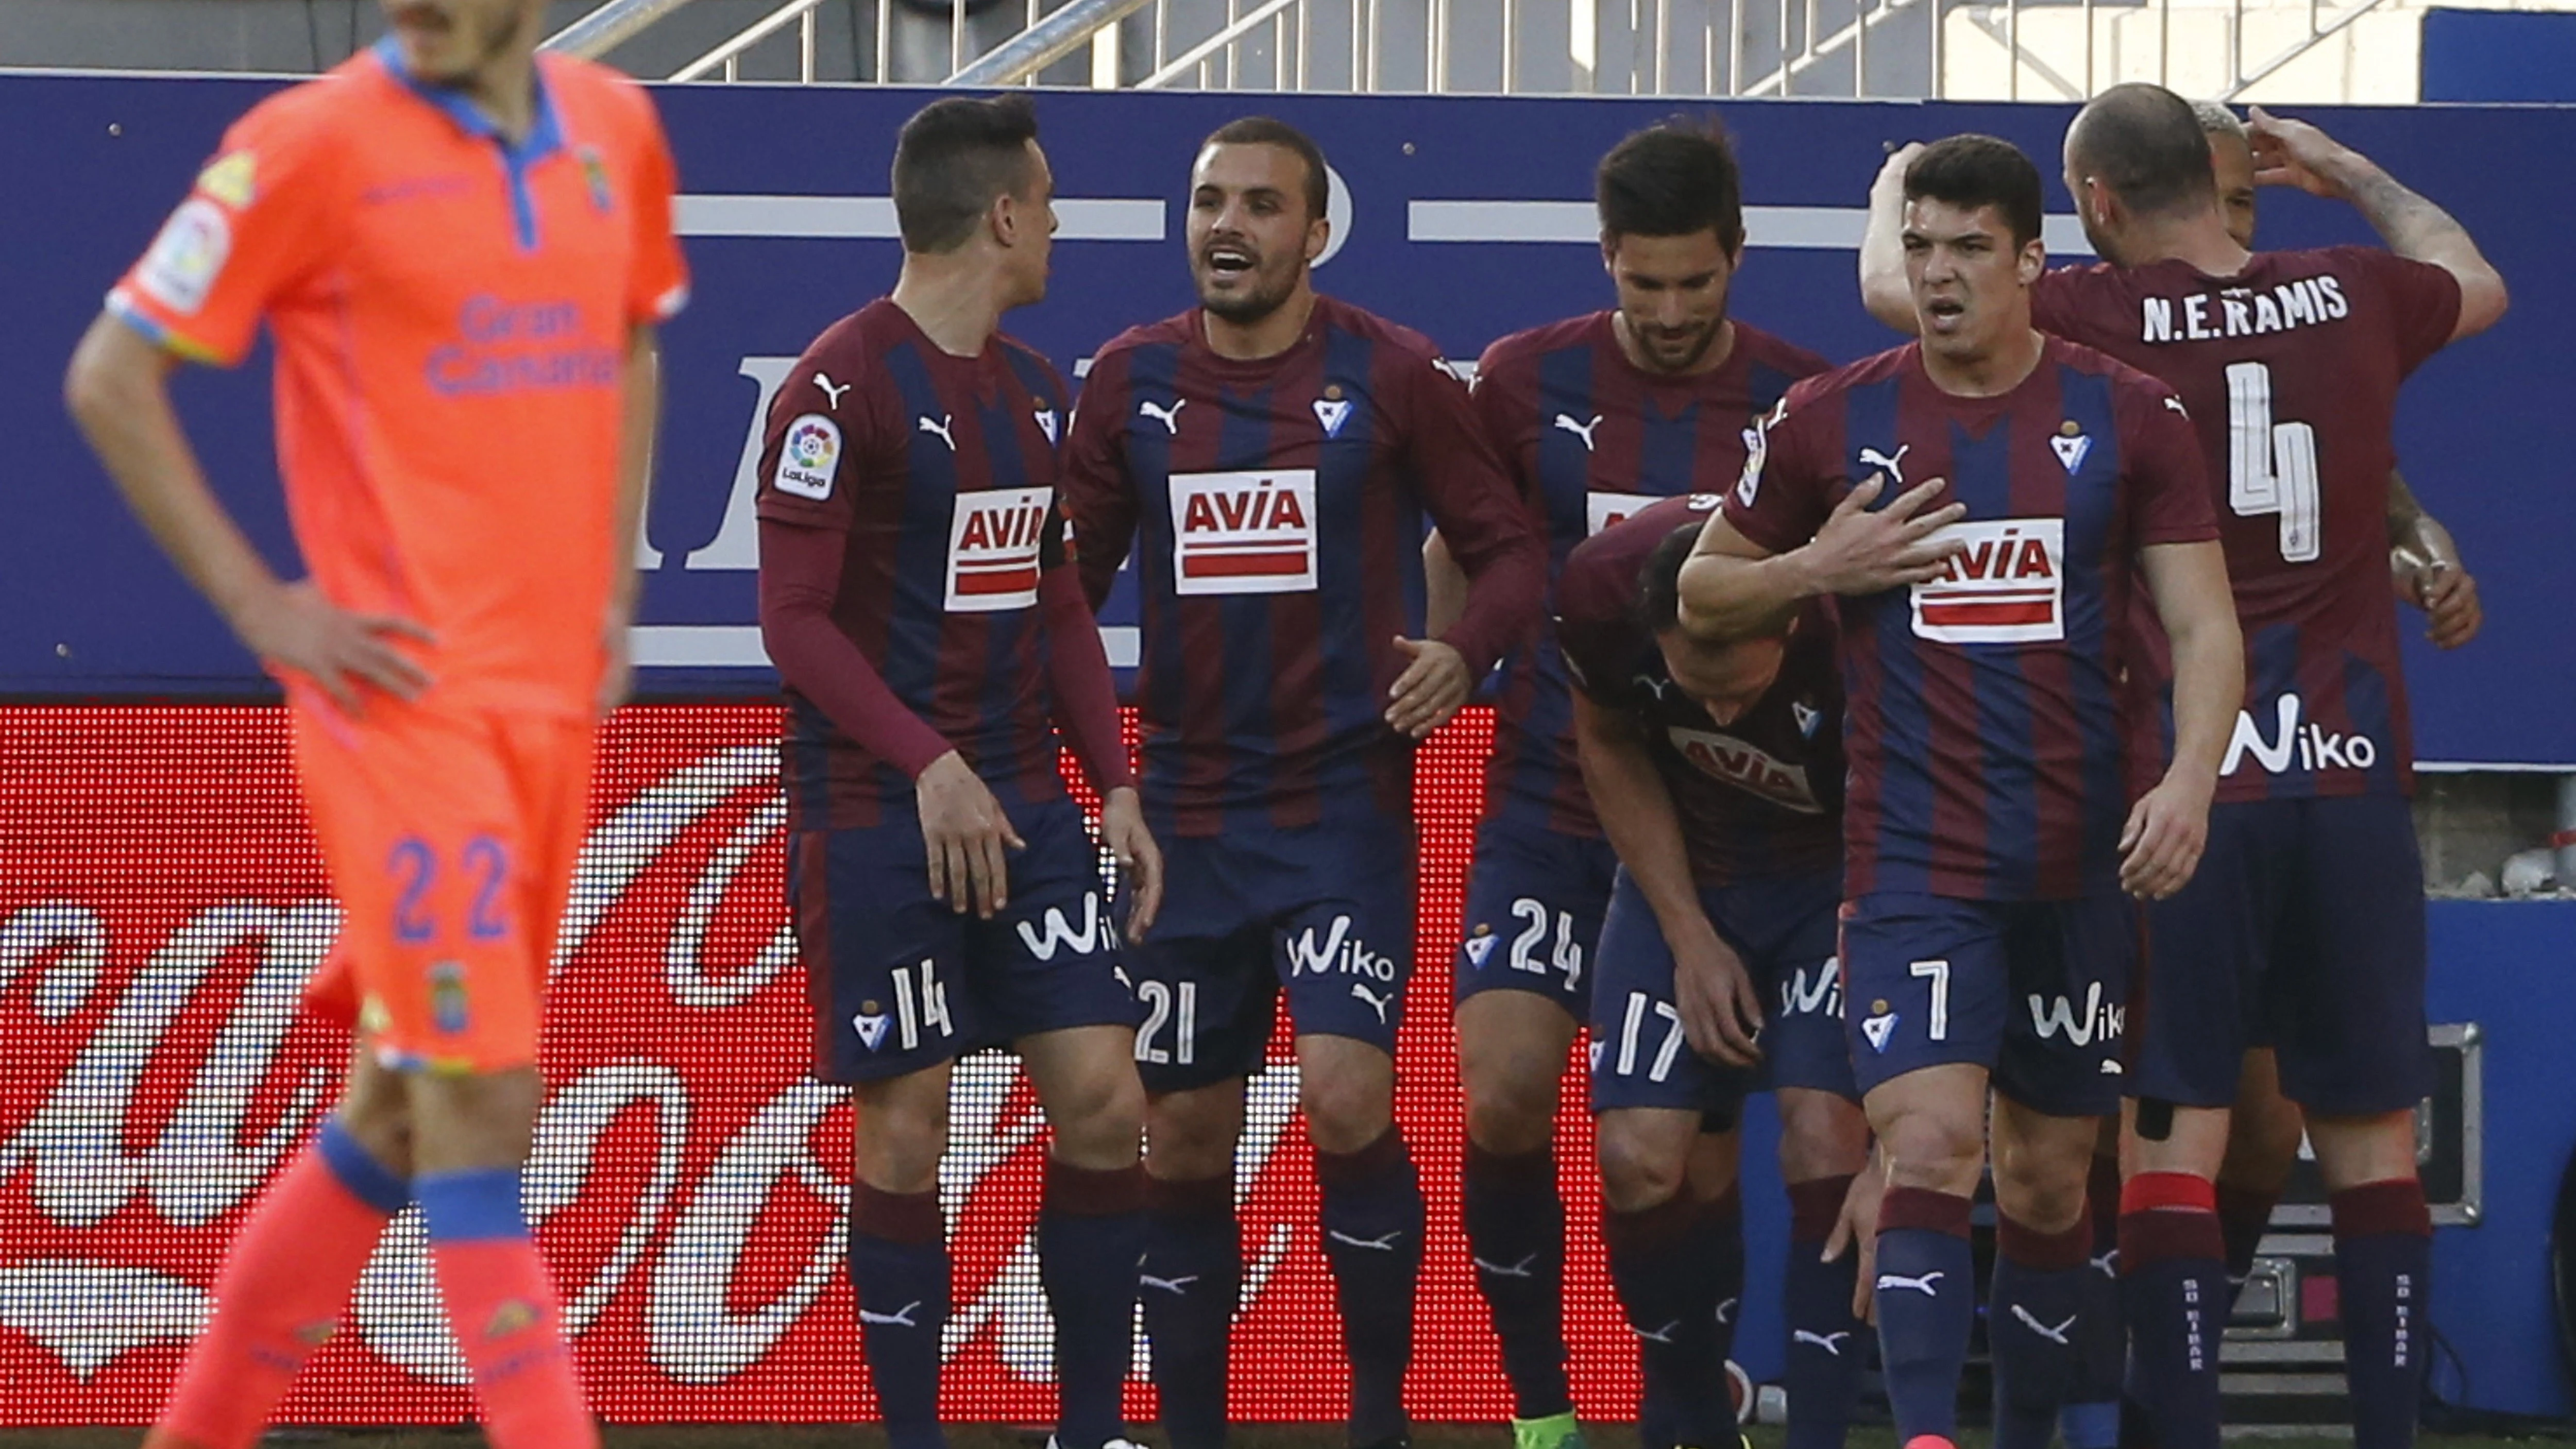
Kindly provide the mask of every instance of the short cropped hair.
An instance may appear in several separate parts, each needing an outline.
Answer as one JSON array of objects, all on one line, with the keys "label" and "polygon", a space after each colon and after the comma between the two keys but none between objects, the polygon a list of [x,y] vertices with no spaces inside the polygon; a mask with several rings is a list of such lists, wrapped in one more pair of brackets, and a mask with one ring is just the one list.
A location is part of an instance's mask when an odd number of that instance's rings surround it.
[{"label": "short cropped hair", "polygon": [[935,101],[912,116],[900,130],[892,170],[892,195],[905,251],[926,254],[950,252],[965,243],[997,197],[1017,194],[1029,182],[1031,166],[1026,148],[1039,134],[1034,108],[1026,94],[1011,92],[989,98],[954,96]]},{"label": "short cropped hair", "polygon": [[2044,192],[2039,171],[2030,158],[2011,143],[1989,135],[1962,134],[1931,144],[1911,163],[1905,175],[1904,192],[1907,201],[1930,199],[1971,211],[1991,205],[2001,213],[2017,249],[2040,235]]},{"label": "short cropped hair", "polygon": [[2223,102],[2203,100],[2191,102],[2194,115],[2206,135],[2229,135],[2239,140],[2249,140],[2249,133],[2243,120]]},{"label": "short cropped hair", "polygon": [[2190,103],[2164,87],[2134,82],[2113,87],[2088,104],[2075,121],[2069,144],[2070,159],[2076,172],[2096,178],[2131,211],[2144,215],[2168,214],[2215,197],[2215,181],[2205,122]]},{"label": "short cropped hair", "polygon": [[1611,236],[1672,237],[1713,229],[1723,250],[1733,255],[1744,241],[1740,171],[1726,133],[1715,124],[1678,118],[1628,135],[1603,158],[1596,169],[1596,204],[1602,231]]},{"label": "short cropped hair", "polygon": [[1327,216],[1330,188],[1326,158],[1318,145],[1307,134],[1287,123],[1268,116],[1250,116],[1231,121],[1210,134],[1202,143],[1201,150],[1217,145],[1272,145],[1288,150],[1300,157],[1307,172],[1305,192],[1309,220]]}]

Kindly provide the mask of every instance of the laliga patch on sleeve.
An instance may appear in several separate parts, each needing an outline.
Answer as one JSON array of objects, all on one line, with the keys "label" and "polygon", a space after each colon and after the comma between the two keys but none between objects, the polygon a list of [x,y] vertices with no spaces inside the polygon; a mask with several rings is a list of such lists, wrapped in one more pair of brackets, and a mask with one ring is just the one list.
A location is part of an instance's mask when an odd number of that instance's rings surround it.
[{"label": "laliga patch on sleeve", "polygon": [[228,258],[232,239],[230,222],[219,205],[202,197],[191,197],[174,211],[138,267],[137,280],[144,293],[182,315],[193,315],[202,308]]},{"label": "laliga patch on sleeve", "polygon": [[1768,422],[1743,430],[1742,436],[1747,456],[1735,490],[1739,506],[1748,509],[1755,507],[1763,472],[1767,459]]},{"label": "laliga patch on sleeve", "polygon": [[811,413],[797,417],[787,430],[772,483],[779,492],[818,501],[831,497],[843,439],[838,425],[828,416]]}]

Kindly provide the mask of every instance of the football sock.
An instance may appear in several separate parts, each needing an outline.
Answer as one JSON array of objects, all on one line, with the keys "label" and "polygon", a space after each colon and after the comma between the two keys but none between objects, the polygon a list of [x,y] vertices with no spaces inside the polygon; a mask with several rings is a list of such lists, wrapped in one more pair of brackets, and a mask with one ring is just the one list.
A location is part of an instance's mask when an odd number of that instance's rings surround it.
[{"label": "football sock", "polygon": [[1988,1316],[1988,1334],[1995,1384],[1994,1449],[2047,1449],[2056,1433],[2059,1413],[2077,1384],[2082,1366],[2082,1324],[2093,1230],[2085,1216],[2058,1233],[2043,1233],[1999,1213],[1996,1258]]},{"label": "football sock", "polygon": [[2334,1193],[2330,1199],[2347,1370],[2350,1385],[2355,1449],[2403,1449],[2414,1442],[2424,1378],[2424,1315],[2429,1305],[2430,1215],[2420,1181],[2411,1177],[2368,1183]]},{"label": "football sock", "polygon": [[1957,1397],[1975,1312],[1969,1199],[1935,1191],[1901,1186],[1888,1189],[1881,1206],[1873,1299],[1878,1313],[1883,1377],[1901,1443],[1927,1434],[1956,1442]]},{"label": "football sock", "polygon": [[1462,1217],[1476,1283],[1488,1306],[1518,1420],[1542,1420],[1571,1411],[1562,1320],[1565,1209],[1557,1185],[1555,1157],[1551,1146],[1520,1154],[1494,1154],[1469,1141],[1465,1152]]},{"label": "football sock", "polygon": [[2188,1173],[2152,1172],[2135,1175],[2124,1185],[2119,1236],[2123,1304],[2130,1345],[2127,1397],[2145,1417],[2157,1449],[2215,1449],[2219,1439],[2220,1407],[2217,1372],[2220,1338],[2229,1314],[2221,1232],[2212,1184]]},{"label": "football sock", "polygon": [[1425,1206],[1415,1167],[1398,1130],[1391,1125],[1376,1141],[1348,1155],[1316,1150],[1324,1245],[1335,1288],[1352,1376],[1350,1439],[1353,1445],[1373,1445],[1408,1433],[1402,1391],[1412,1355],[1415,1300],[1422,1259]]},{"label": "football sock", "polygon": [[861,1346],[878,1396],[880,1412],[892,1449],[939,1449],[946,1443],[938,1412],[941,1340],[952,1305],[952,1270],[937,1191],[898,1193],[880,1191],[862,1180],[852,1183],[848,1268],[856,1296]]},{"label": "football sock", "polygon": [[489,1444],[496,1449],[595,1449],[599,1441],[562,1328],[555,1289],[522,1215],[518,1169],[496,1168],[421,1175],[414,1183],[426,1229],[432,1266],[455,1338],[468,1366]]},{"label": "football sock", "polygon": [[1098,1449],[1112,1438],[1124,1438],[1123,1387],[1133,1356],[1134,1317],[1145,1235],[1144,1174],[1140,1165],[1106,1171],[1081,1168],[1048,1158],[1037,1245],[1041,1278],[1054,1324],[1055,1361],[1060,1389],[1058,1449]]},{"label": "football sock", "polygon": [[1841,1449],[1858,1395],[1868,1335],[1852,1309],[1859,1252],[1854,1244],[1832,1263],[1820,1259],[1854,1179],[1840,1176],[1789,1184],[1790,1243],[1784,1275],[1784,1309],[1789,1338],[1785,1378],[1789,1406],[1784,1449]]},{"label": "football sock", "polygon": [[1602,1226],[1611,1278],[1638,1344],[1647,1394],[1657,1401],[1663,1429],[1679,1444],[1699,1447],[1732,1443],[1733,1420],[1718,1344],[1716,1258],[1700,1240],[1708,1231],[1707,1215],[1685,1188],[1663,1203],[1627,1213],[1603,1207]]},{"label": "football sock", "polygon": [[2088,1188],[2088,1214],[2092,1235],[2078,1335],[2081,1361],[2076,1383],[2059,1418],[2067,1449],[2113,1449],[2119,1442],[2119,1406],[2126,1359],[2126,1332],[2119,1290],[2117,1245],[2121,1184],[2116,1160],[2096,1155]]},{"label": "football sock", "polygon": [[1149,1176],[1146,1187],[1149,1216],[1144,1262],[1138,1278],[1162,1423],[1173,1449],[1219,1449],[1226,1439],[1231,1328],[1243,1276],[1243,1257],[1231,1176],[1175,1182]]},{"label": "football sock", "polygon": [[409,1201],[410,1185],[375,1162],[335,1117],[326,1118],[316,1137],[269,1185],[236,1232],[214,1287],[215,1310],[192,1344],[148,1445],[153,1449],[185,1443],[208,1449],[241,1449],[259,1440],[266,1422],[310,1354],[334,1333],[346,1300],[389,1219]]},{"label": "football sock", "polygon": [[1715,1328],[1714,1351],[1721,1365],[1730,1357],[1736,1328],[1740,1320],[1746,1271],[1746,1254],[1743,1236],[1743,1204],[1739,1185],[1730,1184],[1719,1196],[1704,1203],[1694,1241],[1703,1257],[1712,1300],[1712,1316]]}]

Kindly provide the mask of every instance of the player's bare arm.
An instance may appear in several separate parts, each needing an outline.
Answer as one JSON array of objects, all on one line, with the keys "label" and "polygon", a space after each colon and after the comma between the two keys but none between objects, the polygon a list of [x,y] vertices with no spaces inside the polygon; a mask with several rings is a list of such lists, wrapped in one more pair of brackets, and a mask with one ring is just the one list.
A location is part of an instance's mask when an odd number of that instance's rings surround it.
[{"label": "player's bare arm", "polygon": [[176,360],[125,322],[103,311],[84,335],[70,362],[65,384],[66,405],[134,513],[181,572],[214,605],[240,640],[271,672],[307,677],[345,713],[360,714],[367,686],[410,700],[431,685],[426,669],[395,647],[395,640],[434,643],[428,630],[408,619],[340,610],[307,581],[287,583],[277,577],[214,495],[172,408],[167,382]]},{"label": "player's bare arm", "polygon": [[2483,332],[2501,318],[2510,303],[2506,285],[2463,226],[2439,206],[2403,185],[2369,158],[2337,142],[2312,124],[2272,116],[2258,106],[2249,112],[2257,185],[2290,185],[2328,199],[2341,199],[2357,208],[2395,254],[2441,267],[2460,282],[2462,301],[2453,341]]},{"label": "player's bare arm", "polygon": [[1785,553],[1772,554],[1740,533],[1722,512],[1712,515],[1680,577],[1681,626],[1695,639],[1716,642],[1780,631],[1801,602],[1824,593],[1855,596],[1938,579],[1962,545],[1936,535],[1964,515],[1965,505],[1955,502],[1924,511],[1947,483],[1933,478],[1900,494],[1883,509],[1870,508],[1885,489],[1884,479],[1875,473],[1845,494],[1810,541]]},{"label": "player's bare arm", "polygon": [[2160,619],[2171,642],[2174,673],[2175,755],[2161,781],[2135,804],[2122,835],[2121,886],[2134,896],[2150,900],[2168,898],[2188,882],[2206,845],[2208,812],[2225,747],[2244,698],[2242,643],[2220,543],[2210,541],[2151,545],[2140,550],[2140,563]]},{"label": "player's bare arm", "polygon": [[1905,171],[1925,148],[1922,142],[1910,142],[1891,151],[1871,187],[1865,229],[1859,252],[1859,281],[1864,307],[1879,321],[1910,336],[1920,331],[1905,271],[1902,237]]},{"label": "player's bare arm", "polygon": [[1423,555],[1426,583],[1426,632],[1433,637],[1439,637],[1455,624],[1465,609],[1468,585],[1467,576],[1450,551],[1443,535],[1435,529],[1424,542]]},{"label": "player's bare arm", "polygon": [[1688,863],[1679,816],[1634,720],[1603,707],[1578,690],[1572,695],[1580,768],[1605,832],[1621,863],[1651,906],[1675,963],[1675,997],[1688,1041],[1703,1057],[1745,1067],[1761,1059],[1755,1037],[1764,1022],[1758,997],[1741,958],[1717,933],[1700,901]]},{"label": "player's bare arm", "polygon": [[2468,643],[2482,627],[2483,615],[2474,578],[2465,568],[2451,533],[2419,503],[2401,474],[2392,469],[2387,513],[2393,583],[2399,597],[2427,613],[2427,640],[2445,651]]},{"label": "player's bare arm", "polygon": [[606,661],[599,687],[597,711],[604,717],[627,699],[631,686],[630,634],[641,577],[630,562],[637,557],[651,486],[651,471],[660,404],[659,352],[656,329],[636,328],[630,337],[625,365],[615,537],[621,549],[603,632]]}]

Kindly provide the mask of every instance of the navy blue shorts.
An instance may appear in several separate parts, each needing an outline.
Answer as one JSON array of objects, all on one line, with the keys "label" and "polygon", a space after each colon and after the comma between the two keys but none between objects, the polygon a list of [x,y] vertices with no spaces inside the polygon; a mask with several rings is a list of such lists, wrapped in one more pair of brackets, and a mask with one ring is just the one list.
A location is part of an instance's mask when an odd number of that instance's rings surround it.
[{"label": "navy blue shorts", "polygon": [[1746,1092],[1770,1088],[1810,1088],[1855,1098],[1852,1065],[1842,1032],[1835,930],[1840,894],[1839,871],[1758,880],[1699,891],[1702,907],[1722,939],[1738,951],[1764,1003],[1763,1064],[1752,1071],[1736,1069],[1697,1056],[1683,1036],[1674,983],[1674,960],[1652,908],[1624,869],[1618,875],[1601,940],[1590,1044],[1593,1111],[1656,1107],[1700,1111],[1713,1129],[1732,1124]]},{"label": "navy blue shorts", "polygon": [[1571,835],[1507,818],[1494,818],[1480,825],[1465,903],[1465,933],[1455,960],[1455,993],[1459,1002],[1490,989],[1530,992],[1558,1003],[1576,1023],[1590,1019],[1591,974],[1617,868],[1617,857],[1606,840]]},{"label": "navy blue shorts", "polygon": [[1847,1025],[1857,1084],[1863,1093],[1908,1072],[1940,1065],[1969,1064],[1990,1070],[1995,1090],[2040,1113],[2067,1117],[2107,1115],[2117,1111],[2124,1082],[2121,1048],[2138,933],[2133,902],[2114,890],[2066,901],[1988,902],[1889,891],[1862,896],[1843,907],[1841,943]]},{"label": "navy blue shorts", "polygon": [[1049,1031],[1100,1024],[1135,1025],[1138,1001],[1118,975],[1119,946],[1094,844],[1074,803],[1060,801],[1013,815],[1026,849],[1007,854],[1008,906],[989,921],[958,912],[929,894],[925,849],[918,820],[908,813],[871,828],[792,833],[789,843],[789,897],[815,1016],[815,1073],[826,1082],[853,1083],[906,1075],[978,1050]]},{"label": "navy blue shorts", "polygon": [[1357,1038],[1392,1055],[1414,962],[1416,847],[1411,821],[1392,818],[1361,825],[1319,825],[1287,830],[1237,826],[1218,838],[1164,840],[1167,875],[1163,907],[1146,940],[1129,945],[1124,958],[1144,1014],[1136,1044],[1139,1071],[1149,1092],[1185,1090],[1250,1075],[1262,1067],[1283,990],[1297,1033]]},{"label": "navy blue shorts", "polygon": [[2397,795],[2228,802],[2212,808],[2208,848],[2185,890],[2147,909],[2146,958],[2131,1095],[2193,1106],[2227,1106],[2235,1099],[2241,1054],[2250,1046],[2270,1045],[2277,1054],[2285,1094],[2312,1112],[2343,1117],[2411,1109],[2434,1088],[2434,1068],[2426,1021],[2426,919],[2422,870],[2409,800]]}]

